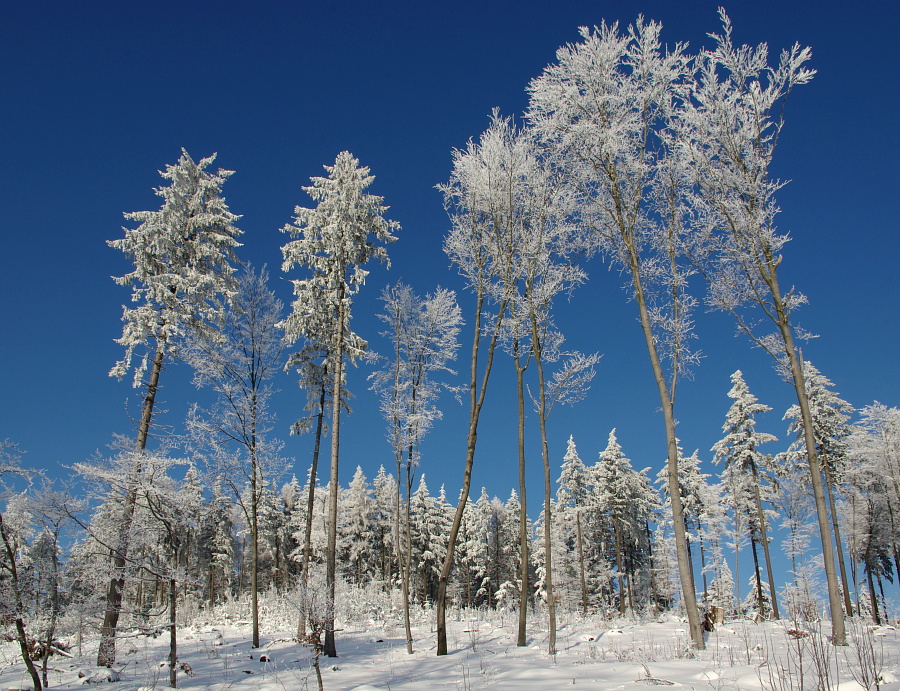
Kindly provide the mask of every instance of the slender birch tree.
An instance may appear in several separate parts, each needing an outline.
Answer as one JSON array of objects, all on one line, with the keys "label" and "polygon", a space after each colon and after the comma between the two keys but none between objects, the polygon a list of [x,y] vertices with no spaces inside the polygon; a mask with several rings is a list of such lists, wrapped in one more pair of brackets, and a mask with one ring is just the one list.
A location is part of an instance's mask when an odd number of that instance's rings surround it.
[{"label": "slender birch tree", "polygon": [[[453,155],[453,169],[449,183],[440,186],[451,222],[451,229],[444,242],[444,249],[467,283],[475,298],[469,384],[469,420],[461,497],[468,497],[477,439],[477,430],[491,372],[495,350],[502,333],[504,319],[511,300],[510,281],[500,280],[512,270],[505,258],[501,224],[496,223],[493,212],[503,194],[502,178],[497,149],[503,146],[503,124],[496,117],[477,143],[470,140],[465,150],[454,150]],[[445,556],[439,577],[436,607],[437,655],[447,655],[446,609],[447,589],[454,561],[454,553],[466,503],[460,500],[451,525]],[[489,315],[486,308],[493,304],[496,311]],[[483,370],[478,359],[484,351]]]}]

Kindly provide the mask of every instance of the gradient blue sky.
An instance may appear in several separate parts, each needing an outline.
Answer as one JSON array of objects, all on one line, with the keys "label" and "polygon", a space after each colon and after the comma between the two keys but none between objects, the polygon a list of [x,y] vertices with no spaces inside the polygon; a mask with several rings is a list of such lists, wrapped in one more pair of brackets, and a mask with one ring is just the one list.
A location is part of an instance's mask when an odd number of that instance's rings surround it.
[{"label": "gradient blue sky", "polygon": [[[402,277],[422,294],[440,285],[463,291],[440,246],[448,223],[436,185],[449,177],[451,151],[485,129],[491,108],[518,115],[526,105],[525,85],[551,61],[558,46],[578,39],[577,26],[644,16],[663,21],[665,40],[702,44],[718,26],[715,2],[429,2],[43,2],[5,2],[0,13],[0,139],[0,225],[2,356],[0,360],[0,436],[19,443],[29,465],[57,470],[105,448],[115,432],[129,434],[140,403],[130,384],[106,377],[122,350],[114,343],[128,292],[109,278],[129,271],[125,258],[105,242],[121,236],[122,212],[159,208],[157,171],[176,161],[183,146],[197,159],[218,151],[217,165],[236,171],[223,190],[245,233],[239,256],[257,265],[268,264],[279,296],[289,303],[291,287],[280,272],[282,233],[296,204],[310,204],[300,187],[346,148],[377,176],[373,191],[382,195],[403,228],[391,249],[392,270],[375,267],[355,309],[354,327],[376,350],[385,348],[374,315],[383,286]],[[782,277],[809,295],[810,303],[799,315],[803,327],[822,335],[803,350],[853,405],[900,403],[896,202],[898,145],[898,11],[892,3],[754,1],[728,4],[737,42],[767,42],[775,52],[797,41],[812,47],[817,78],[791,95],[775,172],[794,181],[780,194],[780,226],[794,237],[787,250]],[[589,267],[591,278],[557,314],[571,348],[604,353],[592,391],[576,409],[557,409],[551,420],[551,452],[557,469],[571,433],[584,461],[591,464],[613,426],[635,466],[659,468],[665,453],[662,420],[633,304],[627,302],[620,277],[595,260]],[[775,409],[759,425],[783,438],[782,413],[793,401],[764,354],[734,335],[734,325],[721,314],[700,314],[697,328],[706,358],[678,394],[679,435],[688,454],[698,447],[704,460],[720,434],[732,372],[740,367],[755,394]],[[501,356],[481,429],[473,485],[505,498],[516,483],[513,366]],[[356,409],[342,427],[342,483],[360,463],[369,477],[392,460],[364,365],[350,375]],[[443,482],[453,498],[461,484],[468,410],[448,398],[445,417],[424,444],[423,470],[434,493]],[[188,401],[200,400],[185,366],[174,364],[163,373],[158,421],[179,432]],[[285,432],[304,402],[292,376],[282,375],[276,400],[280,432]],[[302,479],[308,463],[309,440],[288,437],[285,448]],[[541,490],[539,448],[531,435],[529,489],[534,507]],[[462,293],[463,311],[471,324],[471,300]],[[463,334],[465,357],[472,333]]]}]

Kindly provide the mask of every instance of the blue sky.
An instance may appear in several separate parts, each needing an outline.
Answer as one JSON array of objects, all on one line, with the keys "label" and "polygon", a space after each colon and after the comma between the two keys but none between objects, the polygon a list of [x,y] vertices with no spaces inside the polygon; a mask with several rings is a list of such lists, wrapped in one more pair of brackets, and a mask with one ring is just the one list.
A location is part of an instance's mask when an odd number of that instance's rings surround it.
[{"label": "blue sky", "polygon": [[[105,375],[120,355],[121,309],[129,293],[110,279],[129,270],[125,258],[105,242],[122,236],[123,212],[158,208],[159,171],[186,147],[195,159],[218,152],[217,166],[237,171],[223,188],[232,212],[243,214],[241,259],[269,267],[278,296],[289,303],[290,286],[280,271],[282,234],[296,204],[311,204],[299,188],[347,149],[377,176],[374,186],[403,228],[391,251],[391,271],[375,267],[355,307],[354,327],[377,350],[384,347],[374,315],[383,286],[402,278],[422,294],[440,285],[458,290],[469,324],[472,304],[440,247],[448,223],[436,185],[449,177],[451,150],[484,131],[492,108],[519,115],[527,103],[524,88],[553,58],[558,46],[578,39],[577,27],[609,20],[633,21],[639,13],[662,22],[667,42],[706,43],[705,33],[719,30],[715,2],[337,2],[37,2],[6,2],[0,13],[0,150],[3,163],[0,208],[2,358],[0,362],[0,436],[19,443],[30,465],[52,470],[105,450],[114,433],[130,434],[140,403],[130,385]],[[803,350],[851,404],[900,404],[896,265],[900,242],[895,207],[898,149],[897,8],[883,3],[771,2],[767,0],[728,4],[737,42],[767,42],[775,53],[796,41],[812,47],[817,78],[791,95],[775,172],[793,181],[780,194],[780,227],[792,233],[781,275],[811,299],[799,315],[802,326],[822,336]],[[571,347],[604,354],[590,396],[575,409],[558,408],[551,419],[551,452],[557,469],[571,433],[585,462],[594,462],[612,427],[635,466],[658,470],[665,455],[662,420],[633,304],[627,302],[619,276],[594,260],[590,282],[559,308],[558,321]],[[676,410],[683,447],[708,459],[728,406],[729,375],[740,367],[755,395],[775,409],[759,425],[783,439],[782,413],[792,402],[790,389],[722,314],[700,314],[697,327],[705,358],[692,379],[681,386]],[[515,483],[515,404],[511,361],[500,357],[481,430],[472,485],[505,498]],[[350,375],[356,408],[342,428],[342,483],[347,483],[358,463],[370,478],[392,459],[364,365]],[[444,418],[423,445],[423,468],[433,493],[444,482],[454,498],[461,484],[467,410],[448,398]],[[190,386],[190,371],[176,363],[163,373],[158,431],[179,431],[188,403],[204,397]],[[279,431],[285,432],[304,402],[292,375],[278,380]],[[302,478],[308,465],[309,440],[288,437],[285,450]],[[531,432],[529,490],[533,503],[541,492],[539,449]],[[472,334],[463,331],[464,357]]]}]

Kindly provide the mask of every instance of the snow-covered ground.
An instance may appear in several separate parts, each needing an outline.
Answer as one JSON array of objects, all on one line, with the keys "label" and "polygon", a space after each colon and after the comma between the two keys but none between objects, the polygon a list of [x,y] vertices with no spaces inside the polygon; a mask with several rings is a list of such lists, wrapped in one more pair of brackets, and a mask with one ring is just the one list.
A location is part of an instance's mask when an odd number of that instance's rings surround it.
[{"label": "snow-covered ground", "polygon": [[[558,654],[547,655],[547,633],[538,620],[529,626],[528,647],[515,647],[515,615],[473,611],[451,617],[448,641],[450,655],[435,656],[435,638],[426,612],[414,628],[415,652],[407,655],[401,622],[369,622],[365,625],[338,622],[338,658],[321,658],[321,671],[325,690],[510,689],[559,689],[572,686],[590,689],[635,689],[662,686],[691,689],[739,690],[840,689],[875,688],[874,675],[881,675],[880,690],[900,690],[900,633],[892,627],[877,627],[851,622],[851,645],[837,650],[827,643],[828,625],[812,624],[790,634],[788,623],[729,621],[708,635],[706,651],[691,650],[684,623],[672,616],[645,623],[566,614],[558,631]],[[210,623],[179,629],[179,659],[191,672],[179,672],[178,686],[187,689],[276,691],[318,688],[309,650],[293,641],[291,630],[263,634],[260,649],[252,649],[250,624],[237,622],[217,624]],[[168,633],[153,637],[123,633],[118,643],[121,680],[110,687],[121,691],[167,687],[168,683]],[[84,641],[81,657],[52,657],[49,681],[51,689],[82,689],[95,656],[97,646]],[[30,688],[30,681],[14,643],[4,643],[0,649],[0,690]]]}]

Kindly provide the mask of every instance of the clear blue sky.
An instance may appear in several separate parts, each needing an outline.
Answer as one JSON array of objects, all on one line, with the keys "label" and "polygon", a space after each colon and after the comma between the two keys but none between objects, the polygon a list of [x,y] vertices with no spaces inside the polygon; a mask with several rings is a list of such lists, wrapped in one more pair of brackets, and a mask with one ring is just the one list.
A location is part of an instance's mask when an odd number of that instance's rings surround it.
[{"label": "clear blue sky", "polygon": [[[19,443],[31,465],[52,470],[104,450],[114,433],[130,433],[140,404],[129,384],[106,377],[120,353],[121,307],[130,295],[109,278],[129,270],[125,258],[105,242],[121,236],[122,212],[158,208],[159,171],[185,148],[197,159],[218,151],[217,165],[236,171],[223,190],[244,231],[243,260],[269,265],[279,297],[289,303],[291,288],[280,272],[282,228],[297,204],[310,205],[300,187],[346,148],[378,177],[372,190],[382,195],[403,228],[391,249],[392,270],[375,268],[356,306],[354,326],[377,349],[385,347],[372,316],[383,286],[402,277],[422,294],[440,285],[463,290],[440,247],[448,223],[436,185],[448,179],[451,151],[485,129],[491,108],[518,115],[526,105],[525,86],[552,59],[558,46],[578,39],[577,27],[607,20],[633,21],[638,13],[663,22],[665,40],[700,44],[718,27],[715,2],[392,2],[36,2],[5,2],[0,13],[0,148],[4,171],[0,193],[0,282],[3,337],[0,364],[0,436]],[[787,249],[782,277],[808,294],[811,304],[799,313],[802,325],[821,336],[803,351],[853,405],[899,405],[897,219],[898,99],[897,8],[891,3],[776,2],[755,0],[728,4],[737,42],[767,42],[775,52],[797,41],[812,47],[817,78],[791,95],[776,173],[793,181],[781,194],[780,226],[794,237]],[[558,321],[573,348],[604,353],[590,397],[575,409],[557,409],[551,421],[551,453],[558,468],[571,433],[585,462],[592,463],[613,426],[635,466],[658,469],[665,455],[662,422],[633,303],[628,303],[619,276],[594,261],[589,282],[560,310]],[[782,413],[793,401],[763,353],[750,347],[723,314],[700,315],[698,330],[706,357],[676,402],[683,447],[708,459],[728,406],[729,375],[740,367],[757,397],[776,408],[759,425],[783,438]],[[480,434],[473,485],[505,498],[516,483],[513,379],[509,360],[501,356]],[[356,405],[342,432],[342,483],[360,463],[369,477],[392,458],[363,366],[350,376]],[[448,398],[445,417],[424,445],[423,469],[434,493],[443,482],[454,499],[461,484],[467,410]],[[186,367],[173,364],[163,375],[159,422],[179,432],[188,402],[198,399]],[[292,376],[283,375],[276,402],[284,433],[304,402]],[[285,449],[302,479],[308,463],[309,440],[289,438]],[[529,451],[531,502],[541,493],[539,447],[533,443]],[[471,324],[471,301],[462,294],[463,310]],[[465,355],[472,333],[463,334]]]}]

